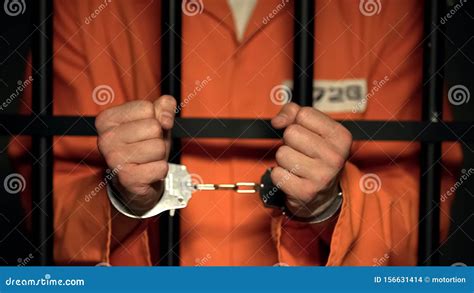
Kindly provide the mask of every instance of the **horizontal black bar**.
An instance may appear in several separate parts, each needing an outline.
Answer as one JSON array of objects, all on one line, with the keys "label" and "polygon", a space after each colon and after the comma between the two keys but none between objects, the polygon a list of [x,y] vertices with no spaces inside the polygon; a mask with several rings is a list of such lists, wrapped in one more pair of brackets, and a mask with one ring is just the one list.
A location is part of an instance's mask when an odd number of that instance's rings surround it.
[{"label": "horizontal black bar", "polygon": [[[474,142],[474,122],[440,122],[436,123],[412,121],[342,121],[341,123],[352,133],[354,140],[420,141],[432,142],[461,140],[465,142]],[[282,131],[273,129],[269,120],[237,119],[180,118],[176,118],[173,137],[178,138],[246,138],[264,138],[273,139],[282,137]],[[0,135],[13,135],[76,136],[93,136],[97,134],[94,125],[95,116],[46,116],[42,117],[13,115],[0,115]]]}]

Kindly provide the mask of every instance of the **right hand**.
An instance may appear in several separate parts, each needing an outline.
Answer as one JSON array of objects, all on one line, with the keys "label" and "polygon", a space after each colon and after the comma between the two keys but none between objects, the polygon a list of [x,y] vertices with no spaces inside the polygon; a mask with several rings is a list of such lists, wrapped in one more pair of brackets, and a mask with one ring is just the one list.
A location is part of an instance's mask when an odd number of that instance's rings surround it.
[{"label": "right hand", "polygon": [[142,214],[154,207],[163,194],[164,186],[163,180],[166,176],[168,171],[168,160],[171,144],[171,130],[174,122],[176,102],[172,96],[164,95],[153,102],[142,100],[129,102],[103,111],[97,117],[95,123],[98,134],[98,147],[109,168],[118,170],[117,175],[112,179],[112,183],[118,191],[123,203],[136,214]]}]

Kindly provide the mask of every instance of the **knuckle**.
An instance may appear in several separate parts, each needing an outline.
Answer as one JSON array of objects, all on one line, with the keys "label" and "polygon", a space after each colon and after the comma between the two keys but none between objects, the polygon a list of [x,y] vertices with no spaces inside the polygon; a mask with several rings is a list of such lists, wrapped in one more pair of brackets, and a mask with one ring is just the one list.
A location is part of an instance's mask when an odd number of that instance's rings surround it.
[{"label": "knuckle", "polygon": [[329,161],[330,165],[338,170],[342,169],[344,167],[345,161],[346,161],[344,157],[336,153],[332,154],[334,155],[329,156]]},{"label": "knuckle", "polygon": [[292,102],[289,103],[285,104],[284,104],[280,110],[280,113],[292,113],[290,112],[294,111],[296,104]]},{"label": "knuckle", "polygon": [[94,124],[95,124],[96,129],[100,130],[104,125],[104,116],[107,114],[104,114],[107,110],[101,112],[96,116]]},{"label": "knuckle", "polygon": [[142,100],[138,101],[138,107],[136,107],[136,111],[140,111],[145,117],[154,117],[155,115],[155,113],[153,103],[147,100]]},{"label": "knuckle", "polygon": [[173,96],[169,95],[165,95],[163,96],[162,97],[162,103],[173,107],[176,107],[177,105],[176,99]]},{"label": "knuckle", "polygon": [[314,112],[313,108],[309,107],[304,107],[300,109],[296,116],[296,119],[297,123],[301,123],[305,121],[311,117],[311,115],[314,115]]},{"label": "knuckle", "polygon": [[158,120],[154,119],[149,119],[149,121],[147,121],[147,127],[153,137],[160,137],[161,135],[162,129],[161,131],[161,126]]},{"label": "knuckle", "polygon": [[271,179],[274,184],[279,184],[281,180],[281,169],[279,168],[275,168],[271,171],[270,175]]},{"label": "knuckle", "polygon": [[162,179],[164,179],[167,175],[169,168],[169,166],[167,162],[165,161],[159,161],[157,165],[157,173],[162,175],[161,178]]},{"label": "knuckle", "polygon": [[295,138],[299,133],[299,126],[295,124],[291,124],[293,125],[289,125],[285,130],[283,134],[283,139],[285,142]]},{"label": "knuckle", "polygon": [[114,138],[115,134],[113,130],[105,132],[97,137],[97,146],[102,155],[107,155],[110,151],[114,149],[115,144],[112,142]]},{"label": "knuckle", "polygon": [[124,160],[123,160],[122,156],[119,151],[115,150],[110,150],[104,154],[104,157],[108,166],[111,168],[114,168],[118,166],[123,166],[128,163]]},{"label": "knuckle", "polygon": [[102,136],[98,136],[97,141],[97,146],[99,150],[100,153],[104,155],[107,151],[108,147],[108,140],[106,136],[100,135]]},{"label": "knuckle", "polygon": [[275,156],[277,163],[281,163],[287,155],[288,151],[288,147],[284,145],[278,148],[275,154]]},{"label": "knuckle", "polygon": [[102,131],[103,131],[107,124],[107,121],[110,119],[113,107],[102,111],[97,115],[95,119],[94,124],[96,128],[99,133]]},{"label": "knuckle", "polygon": [[160,160],[164,159],[166,154],[166,147],[165,143],[162,139],[158,139],[156,145],[156,149],[157,155]]},{"label": "knuckle", "polygon": [[349,144],[350,145],[352,143],[353,139],[351,132],[341,124],[339,122],[338,124],[338,135],[345,144]]},{"label": "knuckle", "polygon": [[284,106],[288,106],[286,107],[294,111],[298,111],[301,107],[297,104],[295,102],[291,102],[287,104]]}]

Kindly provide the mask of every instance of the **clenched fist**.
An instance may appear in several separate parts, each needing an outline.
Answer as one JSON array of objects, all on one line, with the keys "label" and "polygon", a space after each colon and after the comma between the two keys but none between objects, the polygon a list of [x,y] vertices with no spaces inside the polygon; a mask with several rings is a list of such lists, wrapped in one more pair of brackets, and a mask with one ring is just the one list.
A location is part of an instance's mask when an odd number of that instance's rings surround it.
[{"label": "clenched fist", "polygon": [[134,101],[105,110],[98,115],[95,123],[98,133],[98,149],[105,159],[108,167],[112,169],[119,168],[117,175],[111,182],[119,192],[122,200],[135,214],[141,214],[151,209],[159,200],[163,192],[164,185],[162,180],[166,177],[168,170],[168,159],[171,143],[170,131],[173,126],[176,106],[176,100],[170,96],[162,96],[154,102],[144,101]]},{"label": "clenched fist", "polygon": [[272,126],[277,129],[286,128],[283,135],[283,144],[276,152],[277,167],[272,170],[271,175],[272,180],[287,196],[287,206],[294,215],[305,218],[310,218],[320,214],[332,203],[339,191],[339,180],[340,174],[349,155],[352,142],[352,137],[349,131],[340,124],[314,108],[308,107],[301,107],[293,103],[289,103],[282,108],[279,114],[272,119]]}]

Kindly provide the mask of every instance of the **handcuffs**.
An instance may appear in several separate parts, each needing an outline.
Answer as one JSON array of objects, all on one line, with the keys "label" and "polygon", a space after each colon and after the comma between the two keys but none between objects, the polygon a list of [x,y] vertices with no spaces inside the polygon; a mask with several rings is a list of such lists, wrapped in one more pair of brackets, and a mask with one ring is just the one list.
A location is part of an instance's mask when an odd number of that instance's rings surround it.
[{"label": "handcuffs", "polygon": [[311,218],[304,218],[293,215],[286,205],[286,195],[280,190],[278,186],[274,185],[270,177],[271,169],[267,169],[261,178],[261,183],[249,182],[239,182],[232,184],[211,184],[193,183],[191,176],[184,165],[169,163],[169,168],[168,173],[164,181],[165,186],[163,194],[158,203],[150,210],[143,214],[137,215],[127,207],[127,203],[121,201],[115,188],[110,184],[107,185],[107,192],[111,203],[118,211],[127,216],[132,218],[143,219],[153,217],[168,210],[171,216],[175,215],[175,210],[185,208],[192,197],[192,192],[205,190],[209,191],[216,190],[232,190],[238,193],[247,194],[259,193],[261,199],[265,207],[270,208],[278,209],[288,218],[294,220],[313,224],[323,222],[329,219],[338,212],[342,204],[342,192],[339,192],[336,197],[328,208],[318,216]]}]

